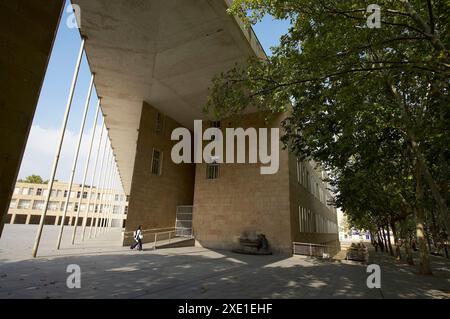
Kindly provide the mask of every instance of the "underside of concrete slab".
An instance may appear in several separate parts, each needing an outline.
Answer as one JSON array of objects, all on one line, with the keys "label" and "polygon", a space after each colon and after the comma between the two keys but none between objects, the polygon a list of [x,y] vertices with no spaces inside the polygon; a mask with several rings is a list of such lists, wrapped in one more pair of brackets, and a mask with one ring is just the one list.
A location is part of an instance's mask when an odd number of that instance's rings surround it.
[{"label": "underside of concrete slab", "polygon": [[106,117],[106,123],[118,161],[126,193],[130,193],[142,105],[143,100],[186,127],[192,128],[194,119],[205,119],[202,109],[206,101],[212,78],[219,73],[227,70],[237,62],[243,62],[250,56],[266,57],[252,29],[247,29],[234,17],[225,12],[231,1],[217,0],[144,0],[115,0],[72,0],[72,3],[79,5],[81,10],[81,34],[87,38],[86,50],[92,71],[97,75],[95,80],[97,91],[102,100],[103,111]]}]

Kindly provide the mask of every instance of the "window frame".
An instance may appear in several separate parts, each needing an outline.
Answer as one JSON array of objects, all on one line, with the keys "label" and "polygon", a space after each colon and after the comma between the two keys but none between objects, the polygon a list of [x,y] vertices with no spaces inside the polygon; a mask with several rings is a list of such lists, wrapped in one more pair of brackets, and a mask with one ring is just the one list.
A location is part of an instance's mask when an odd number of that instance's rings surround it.
[{"label": "window frame", "polygon": [[[207,163],[206,166],[206,179],[209,180],[215,180],[219,178],[219,163]],[[211,168],[214,168],[212,171]],[[212,174],[209,173],[213,172],[212,173]]]},{"label": "window frame", "polygon": [[[151,174],[155,176],[161,176],[162,174],[163,155],[163,152],[160,150],[156,148],[153,148],[152,151],[151,167],[150,170]],[[159,155],[158,163],[158,167],[157,172],[156,174],[154,170],[155,158],[155,153],[158,152],[160,156]]]}]

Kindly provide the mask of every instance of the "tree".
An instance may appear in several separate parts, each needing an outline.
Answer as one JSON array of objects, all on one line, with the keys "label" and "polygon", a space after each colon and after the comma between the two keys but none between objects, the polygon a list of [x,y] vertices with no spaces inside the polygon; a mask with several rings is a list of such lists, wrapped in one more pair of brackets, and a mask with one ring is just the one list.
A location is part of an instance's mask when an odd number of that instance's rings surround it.
[{"label": "tree", "polygon": [[25,179],[26,180],[19,180],[19,181],[27,183],[43,184],[45,183],[41,177],[41,176],[32,174],[34,175],[27,176]]},{"label": "tree", "polygon": [[[355,165],[367,165],[370,161],[396,167],[382,161],[390,156],[405,162],[403,168],[411,178],[408,187],[412,192],[402,205],[396,204],[388,209],[399,209],[403,205],[408,205],[407,211],[415,214],[417,234],[421,251],[421,273],[430,273],[426,248],[421,244],[424,233],[424,193],[430,193],[443,227],[448,235],[450,228],[448,207],[450,171],[448,162],[450,139],[449,129],[450,110],[449,89],[450,67],[449,41],[450,2],[446,1],[377,1],[382,9],[381,28],[367,28],[367,1],[295,0],[235,0],[229,11],[251,24],[267,13],[279,19],[290,19],[291,26],[287,34],[283,35],[279,46],[273,49],[273,55],[264,60],[250,59],[246,65],[239,65],[215,78],[205,110],[220,118],[241,112],[250,107],[273,112],[288,111],[289,115],[282,125],[285,130],[283,141],[297,155],[314,159],[330,170],[334,170],[338,179]],[[378,207],[381,197],[387,194],[383,191],[380,198],[370,198],[373,207],[357,207],[358,211],[383,216],[387,211]],[[380,189],[391,186],[381,180]],[[393,185],[403,185],[400,178]],[[378,170],[372,165],[370,170]],[[383,226],[390,224],[388,219]]]}]

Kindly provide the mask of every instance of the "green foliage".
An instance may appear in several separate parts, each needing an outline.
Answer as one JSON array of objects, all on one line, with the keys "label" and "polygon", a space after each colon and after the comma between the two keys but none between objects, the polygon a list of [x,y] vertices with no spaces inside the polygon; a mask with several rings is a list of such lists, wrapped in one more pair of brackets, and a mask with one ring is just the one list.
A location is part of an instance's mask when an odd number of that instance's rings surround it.
[{"label": "green foliage", "polygon": [[246,65],[239,65],[215,78],[205,110],[220,118],[240,113],[250,107],[275,113],[288,111],[289,115],[282,125],[285,130],[282,142],[300,157],[313,159],[332,172],[332,184],[336,191],[336,204],[343,208],[352,224],[360,228],[371,228],[405,218],[405,211],[410,214],[416,202],[415,183],[423,178],[427,181],[426,198],[429,207],[439,207],[443,222],[448,224],[448,213],[445,203],[449,200],[450,116],[449,83],[450,75],[450,29],[450,1],[376,1],[381,8],[381,28],[370,29],[366,26],[368,1],[292,0],[235,0],[229,11],[251,25],[268,13],[278,19],[288,19],[291,23],[288,33],[282,36],[278,47],[273,48],[273,55],[266,59],[250,58]]},{"label": "green foliage", "polygon": [[24,180],[18,180],[21,182],[27,183],[44,184],[49,182],[47,180],[45,183],[41,177],[41,176],[32,174],[34,175],[27,176]]}]

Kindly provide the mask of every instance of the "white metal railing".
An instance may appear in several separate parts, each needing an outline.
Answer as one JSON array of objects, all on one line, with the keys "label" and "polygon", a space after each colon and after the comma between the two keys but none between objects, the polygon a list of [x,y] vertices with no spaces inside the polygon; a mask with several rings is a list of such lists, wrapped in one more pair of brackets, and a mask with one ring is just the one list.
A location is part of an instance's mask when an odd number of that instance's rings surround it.
[{"label": "white metal railing", "polygon": [[303,255],[315,257],[329,258],[336,254],[339,250],[338,246],[333,246],[322,244],[305,243],[299,242],[293,242],[293,254],[299,255]]},{"label": "white metal railing", "polygon": [[[190,235],[185,234],[187,235],[180,236],[177,234],[178,230],[165,231],[159,232],[154,232],[151,230],[143,230],[142,232],[145,236],[145,232],[150,232],[149,236],[150,235],[154,235],[153,244],[153,249],[156,250],[157,246],[157,242],[160,241],[166,240],[169,242],[166,244],[170,244],[173,239],[178,238],[190,239],[193,238],[192,234]],[[134,233],[134,231],[127,231],[129,232],[124,232],[124,236],[126,236]]]},{"label": "white metal railing", "polygon": [[154,244],[153,249],[156,250],[158,236],[164,234],[168,234],[168,243],[169,245],[172,237],[172,234],[176,234],[176,231],[174,230],[172,231],[162,232],[154,233]]}]

